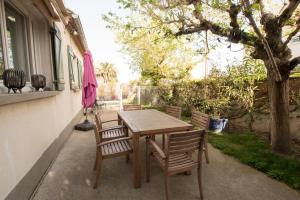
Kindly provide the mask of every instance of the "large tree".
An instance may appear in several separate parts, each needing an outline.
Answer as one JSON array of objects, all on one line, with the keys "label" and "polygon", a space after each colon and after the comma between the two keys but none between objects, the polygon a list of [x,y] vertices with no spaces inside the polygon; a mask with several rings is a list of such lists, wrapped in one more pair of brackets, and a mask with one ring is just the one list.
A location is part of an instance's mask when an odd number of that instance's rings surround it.
[{"label": "large tree", "polygon": [[142,82],[151,84],[155,86],[171,81],[186,80],[190,77],[190,72],[196,64],[194,57],[195,57],[195,51],[192,47],[192,43],[188,43],[184,38],[168,37],[164,37],[167,33],[166,31],[159,21],[150,19],[146,20],[144,19],[146,16],[140,13],[133,12],[130,17],[123,19],[111,13],[102,17],[108,23],[108,27],[116,32],[116,40],[123,45],[122,51],[129,56],[131,69],[140,73]]},{"label": "large tree", "polygon": [[283,153],[290,153],[290,143],[289,110],[289,77],[290,73],[300,62],[300,57],[293,58],[288,44],[298,32],[300,28],[300,21],[298,8],[300,0],[278,1],[280,0],[198,0],[119,0],[126,8],[130,8],[146,14],[150,17],[161,22],[161,24],[168,26],[170,33],[177,36],[186,35],[203,32],[210,32],[215,35],[226,38],[230,43],[238,43],[249,46],[253,51],[251,55],[253,59],[259,59],[263,61],[267,70],[268,87],[270,103],[270,122],[271,144],[275,151]]}]

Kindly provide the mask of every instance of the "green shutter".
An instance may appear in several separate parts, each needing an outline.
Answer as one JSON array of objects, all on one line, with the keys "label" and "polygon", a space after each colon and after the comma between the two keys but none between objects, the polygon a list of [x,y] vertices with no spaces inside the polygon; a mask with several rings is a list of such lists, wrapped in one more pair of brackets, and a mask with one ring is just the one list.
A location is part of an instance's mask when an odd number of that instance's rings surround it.
[{"label": "green shutter", "polygon": [[77,59],[78,74],[78,84],[79,88],[82,88],[82,66],[83,68],[81,61],[80,63],[79,59]]},{"label": "green shutter", "polygon": [[70,89],[74,89],[75,87],[75,80],[73,68],[73,52],[70,46],[68,46],[68,61],[69,75],[70,85]]},{"label": "green shutter", "polygon": [[52,50],[53,66],[53,72],[54,78],[53,82],[54,82],[55,89],[60,91],[64,90],[64,75],[63,70],[62,51],[62,43],[61,34],[58,28],[54,25],[54,27],[52,27],[50,31],[51,35]]}]

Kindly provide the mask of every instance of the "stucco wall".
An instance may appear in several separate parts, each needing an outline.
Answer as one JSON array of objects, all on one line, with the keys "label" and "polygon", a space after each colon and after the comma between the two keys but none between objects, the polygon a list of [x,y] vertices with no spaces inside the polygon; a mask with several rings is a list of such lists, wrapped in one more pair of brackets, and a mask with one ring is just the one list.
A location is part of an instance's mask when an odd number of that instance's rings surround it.
[{"label": "stucco wall", "polygon": [[62,24],[57,24],[61,30],[63,41],[62,40],[63,47],[62,51],[63,55],[63,61],[65,85],[65,90],[56,96],[43,99],[26,102],[11,104],[4,106],[0,106],[0,172],[1,176],[0,181],[0,199],[4,199],[9,193],[32,167],[54,140],[59,136],[62,131],[81,109],[81,91],[75,92],[70,90],[67,51],[67,45],[71,44],[74,52],[78,58],[82,60],[82,56],[70,37],[69,33],[64,28]]}]

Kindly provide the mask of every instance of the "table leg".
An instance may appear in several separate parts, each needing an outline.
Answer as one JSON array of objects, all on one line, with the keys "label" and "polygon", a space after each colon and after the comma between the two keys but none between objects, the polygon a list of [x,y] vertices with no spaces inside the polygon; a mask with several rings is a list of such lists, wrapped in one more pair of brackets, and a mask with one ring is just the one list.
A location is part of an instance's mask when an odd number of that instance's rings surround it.
[{"label": "table leg", "polygon": [[[186,174],[187,175],[191,175],[193,173],[191,171],[187,171]],[[188,154],[191,159],[192,157],[192,152],[189,152]],[[191,129],[187,129],[187,131],[193,130]]]},{"label": "table leg", "polygon": [[141,187],[141,174],[140,163],[139,140],[140,139],[139,134],[133,134],[133,161],[134,177],[134,187],[137,188]]},{"label": "table leg", "polygon": [[118,125],[121,125],[122,123],[122,121],[119,115],[118,116]]},{"label": "table leg", "polygon": [[[123,130],[126,137],[128,137],[128,127],[124,127]],[[130,155],[128,153],[126,156],[126,163],[128,163],[130,159]]]}]

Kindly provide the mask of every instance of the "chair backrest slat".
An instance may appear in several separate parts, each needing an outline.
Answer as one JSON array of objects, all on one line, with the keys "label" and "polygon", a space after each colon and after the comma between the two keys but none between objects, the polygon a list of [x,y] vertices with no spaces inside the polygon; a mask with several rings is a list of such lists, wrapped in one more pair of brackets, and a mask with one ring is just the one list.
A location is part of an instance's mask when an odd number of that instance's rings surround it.
[{"label": "chair backrest slat", "polygon": [[123,105],[123,109],[124,111],[137,110],[141,110],[142,109],[141,105],[135,104],[125,104],[127,105]]},{"label": "chair backrest slat", "polygon": [[200,138],[194,138],[192,137],[191,139],[187,138],[184,140],[183,141],[181,140],[173,141],[169,143],[172,145],[182,145],[192,143],[200,140],[198,139]]},{"label": "chair backrest slat", "polygon": [[172,144],[169,148],[169,152],[173,150],[178,150],[185,149],[193,147],[195,147],[199,146],[199,140],[196,141],[191,143],[190,142],[185,144],[178,144],[176,145]]},{"label": "chair backrest slat", "polygon": [[200,145],[196,146],[192,146],[187,148],[175,150],[171,150],[169,151],[169,155],[180,154],[185,153],[192,152],[199,149]]},{"label": "chair backrest slat", "polygon": [[203,140],[205,132],[204,130],[196,130],[194,131],[189,131],[177,133],[172,133],[168,134],[168,141],[167,154],[170,155],[186,153],[195,151],[196,150],[200,150],[200,145],[201,140]]},{"label": "chair backrest slat", "polygon": [[167,114],[179,119],[181,118],[181,116],[182,108],[178,106],[167,106],[165,107],[166,111]]},{"label": "chair backrest slat", "polygon": [[96,113],[94,116],[95,123],[94,130],[96,141],[97,144],[100,144],[102,140],[102,134],[99,134],[99,133],[102,129],[102,124],[101,119],[99,113]]},{"label": "chair backrest slat", "polygon": [[199,111],[193,110],[192,113],[191,123],[195,126],[202,128],[206,130],[210,130],[209,129],[210,118],[209,115],[206,114]]}]

